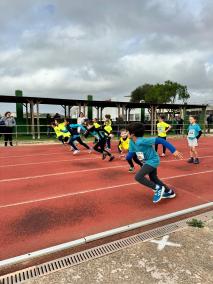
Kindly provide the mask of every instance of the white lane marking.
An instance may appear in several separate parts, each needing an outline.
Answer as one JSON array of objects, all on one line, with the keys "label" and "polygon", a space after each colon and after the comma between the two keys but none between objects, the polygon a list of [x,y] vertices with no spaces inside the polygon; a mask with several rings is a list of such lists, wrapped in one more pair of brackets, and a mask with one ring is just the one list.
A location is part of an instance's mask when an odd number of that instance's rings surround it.
[{"label": "white lane marking", "polygon": [[72,159],[56,160],[52,160],[40,162],[24,163],[17,164],[1,165],[0,168],[3,167],[3,168],[7,167],[22,166],[34,165],[47,164],[55,163],[60,162],[72,162],[76,161],[93,160],[100,159],[100,157],[95,157],[97,158],[92,157],[94,158],[86,158],[76,159]]},{"label": "white lane marking", "polygon": [[6,156],[0,157],[0,159],[3,159],[16,158],[32,157],[43,156],[59,155],[65,154],[64,153],[64,152],[49,152],[51,153],[36,154],[21,155],[13,156]]},{"label": "white lane marking", "polygon": [[165,247],[166,246],[177,247],[181,247],[181,245],[173,242],[168,241],[169,237],[169,235],[164,236],[161,240],[150,240],[149,242],[153,243],[158,244],[157,249],[158,251],[162,251]]},{"label": "white lane marking", "polygon": [[0,183],[7,182],[16,181],[32,179],[42,178],[46,177],[57,176],[66,175],[70,174],[81,173],[93,171],[108,170],[106,169],[122,168],[126,166],[117,165],[119,166],[108,167],[98,168],[87,169],[85,170],[75,171],[77,170],[73,171],[63,172],[47,174],[43,175],[30,176],[17,178],[5,179],[0,180]]},{"label": "white lane marking", "polygon": [[[26,201],[15,203],[3,205],[0,206],[0,209],[4,208],[17,206],[20,205],[35,203],[40,202],[57,199],[71,196],[89,193],[96,192],[100,191],[105,190],[123,187],[128,186],[137,185],[141,185],[136,182],[132,182],[134,183],[129,183],[112,186],[98,188],[94,189],[75,192],[59,195],[54,196],[50,197],[37,199]],[[170,179],[177,178],[185,177],[193,175],[203,174],[211,172],[213,172],[213,168],[212,170],[203,172],[199,172],[190,174],[175,176],[170,177],[166,177],[162,178],[162,180],[166,180]]]},{"label": "white lane marking", "polygon": [[[43,164],[48,164],[60,162],[65,162],[69,161],[72,162],[76,161],[93,160],[100,159],[100,157],[94,158],[87,158],[81,157],[83,158],[76,159],[72,159],[56,160],[50,161],[36,162],[15,164],[1,165],[0,164],[0,168],[19,166],[38,165]],[[173,160],[168,160],[162,161],[162,159],[160,163],[176,162],[181,161],[186,161],[189,159],[176,160],[178,159],[171,159]],[[207,156],[201,156],[198,158],[213,158],[213,156],[209,155]]]},{"label": "white lane marking", "polygon": [[[65,172],[53,173],[42,175],[30,176],[24,177],[20,177],[8,179],[0,179],[0,183],[14,181],[24,180],[40,178],[52,176],[57,176],[76,173],[86,172],[104,169],[122,168],[126,168],[127,167],[123,165],[119,165],[119,166],[110,167],[102,168],[97,168],[84,170],[72,171]],[[179,160],[175,159],[173,160],[161,161],[161,163],[178,162],[182,161],[186,161],[188,159],[184,160]],[[80,160],[89,159],[93,160],[94,159],[100,159],[98,158],[85,158],[81,159],[76,159],[72,161]],[[213,156],[204,156],[202,157],[199,158],[209,158],[213,157]],[[49,163],[51,163],[50,161]]]}]

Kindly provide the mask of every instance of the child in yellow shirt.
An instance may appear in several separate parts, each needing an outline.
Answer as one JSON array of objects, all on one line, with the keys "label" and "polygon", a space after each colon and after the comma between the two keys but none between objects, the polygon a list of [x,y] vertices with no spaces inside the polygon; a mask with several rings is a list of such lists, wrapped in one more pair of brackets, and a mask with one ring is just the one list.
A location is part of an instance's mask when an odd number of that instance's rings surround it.
[{"label": "child in yellow shirt", "polygon": [[[158,119],[159,123],[158,121],[157,126],[158,137],[163,139],[166,140],[167,136],[167,132],[173,127],[165,122],[165,117],[162,115],[160,115]],[[166,152],[166,148],[167,147],[163,146],[163,154],[162,152],[161,157],[165,157]],[[158,150],[158,144],[156,144],[155,147],[156,153]]]}]

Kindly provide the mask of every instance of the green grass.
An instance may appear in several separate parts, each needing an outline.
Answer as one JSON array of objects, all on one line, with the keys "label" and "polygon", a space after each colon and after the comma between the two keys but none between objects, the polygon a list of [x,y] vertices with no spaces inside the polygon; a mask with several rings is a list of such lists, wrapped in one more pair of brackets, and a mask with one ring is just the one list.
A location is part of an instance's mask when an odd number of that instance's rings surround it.
[{"label": "green grass", "polygon": [[188,225],[192,227],[203,228],[205,226],[203,221],[195,219],[194,217],[192,220],[187,222]]}]

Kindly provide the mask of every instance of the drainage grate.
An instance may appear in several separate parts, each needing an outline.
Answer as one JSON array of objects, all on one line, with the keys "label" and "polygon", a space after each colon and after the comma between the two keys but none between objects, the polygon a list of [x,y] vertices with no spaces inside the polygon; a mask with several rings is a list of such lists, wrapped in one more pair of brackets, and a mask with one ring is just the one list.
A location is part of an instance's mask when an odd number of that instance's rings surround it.
[{"label": "drainage grate", "polygon": [[[62,269],[71,267],[87,261],[101,257],[112,253],[137,243],[150,240],[150,239],[157,238],[175,231],[186,226],[188,221],[193,218],[189,218],[184,220],[173,223],[151,230],[142,233],[109,243],[93,248],[68,256],[52,261],[39,265],[32,267],[13,273],[0,277],[0,284],[16,284],[23,283],[28,280],[33,279],[58,271]],[[199,220],[206,221],[213,217],[213,211],[196,216]]]}]

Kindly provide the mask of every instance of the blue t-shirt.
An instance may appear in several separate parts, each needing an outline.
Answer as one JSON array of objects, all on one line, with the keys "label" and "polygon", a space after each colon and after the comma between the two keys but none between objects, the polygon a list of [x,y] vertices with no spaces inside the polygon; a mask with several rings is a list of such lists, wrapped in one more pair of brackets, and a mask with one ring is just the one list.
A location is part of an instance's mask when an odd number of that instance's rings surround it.
[{"label": "blue t-shirt", "polygon": [[195,139],[198,135],[200,133],[198,132],[202,130],[201,129],[199,125],[200,124],[194,123],[196,124],[190,124],[188,128],[188,135],[187,137],[191,140]]},{"label": "blue t-shirt", "polygon": [[150,138],[138,137],[135,143],[132,139],[130,139],[129,152],[135,152],[137,155],[139,159],[143,159],[145,163],[151,166],[156,168],[158,167],[160,163],[160,159],[158,154],[153,147],[154,144],[155,146],[156,138]]}]

